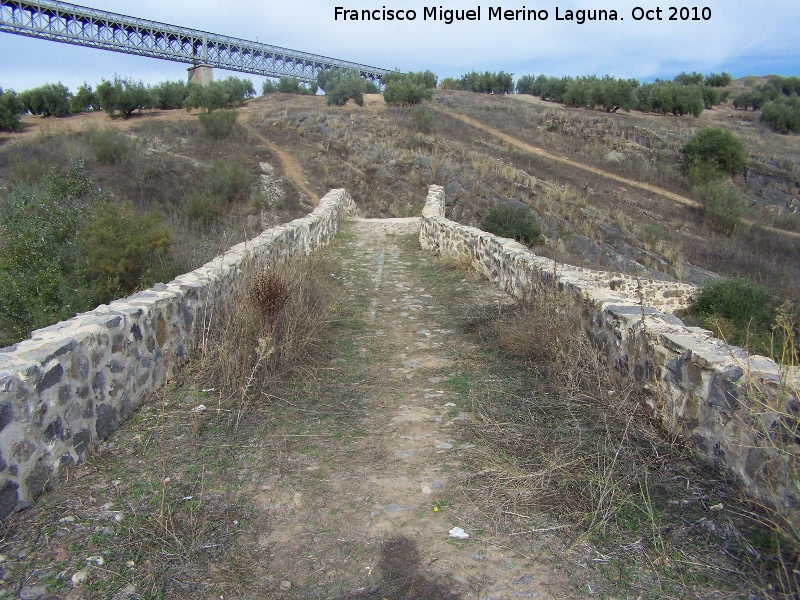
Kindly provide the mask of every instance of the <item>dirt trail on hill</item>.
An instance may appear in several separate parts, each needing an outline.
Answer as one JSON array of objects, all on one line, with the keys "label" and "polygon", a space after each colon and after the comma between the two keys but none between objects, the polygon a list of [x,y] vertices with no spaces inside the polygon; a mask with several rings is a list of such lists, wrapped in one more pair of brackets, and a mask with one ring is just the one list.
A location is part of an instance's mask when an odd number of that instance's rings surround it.
[{"label": "dirt trail on hill", "polygon": [[[445,113],[449,116],[490,134],[526,152],[556,161],[575,168],[645,191],[673,200],[683,205],[698,209],[701,205],[689,198],[649,184],[620,176],[598,168],[560,156],[529,144],[497,129],[493,128],[467,116],[441,107],[435,107],[435,110]],[[762,225],[757,225],[765,231],[800,239],[800,233],[785,230]],[[750,225],[756,224],[747,220],[743,221]]]},{"label": "dirt trail on hill", "polygon": [[272,142],[253,128],[252,132],[271,152],[278,156],[282,166],[283,174],[297,187],[307,196],[314,206],[318,206],[320,198],[308,185],[302,168],[298,161],[291,155]]}]

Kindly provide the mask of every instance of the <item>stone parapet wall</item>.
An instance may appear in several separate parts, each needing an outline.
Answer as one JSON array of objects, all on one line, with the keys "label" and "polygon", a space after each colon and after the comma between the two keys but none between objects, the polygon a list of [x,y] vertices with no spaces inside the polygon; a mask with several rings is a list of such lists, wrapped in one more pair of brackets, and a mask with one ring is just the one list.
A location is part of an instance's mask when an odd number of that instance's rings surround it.
[{"label": "stone parapet wall", "polygon": [[633,277],[557,264],[534,253],[520,243],[445,219],[445,199],[443,187],[431,186],[423,209],[420,239],[421,248],[446,256],[469,259],[473,267],[510,294],[520,298],[553,290],[554,285],[581,303],[587,334],[607,357],[610,365],[620,376],[647,389],[650,408],[666,429],[689,441],[703,460],[732,474],[751,495],[780,508],[784,514],[797,514],[800,503],[797,469],[800,462],[800,436],[779,441],[779,450],[769,440],[774,431],[795,431],[800,404],[797,397],[800,381],[797,369],[782,368],[767,358],[751,355],[716,338],[708,331],[687,326],[672,312],[689,304],[696,289],[688,285],[638,280]]},{"label": "stone parapet wall", "polygon": [[255,238],[235,246],[202,267],[173,280],[32,333],[31,338],[0,351],[0,518],[32,501],[57,480],[62,470],[82,461],[91,447],[104,440],[133,412],[148,393],[164,384],[191,355],[205,308],[231,297],[247,263],[263,264],[292,256],[306,255],[329,243],[346,215],[355,211],[353,200],[344,190],[331,190],[310,215],[265,231]]}]

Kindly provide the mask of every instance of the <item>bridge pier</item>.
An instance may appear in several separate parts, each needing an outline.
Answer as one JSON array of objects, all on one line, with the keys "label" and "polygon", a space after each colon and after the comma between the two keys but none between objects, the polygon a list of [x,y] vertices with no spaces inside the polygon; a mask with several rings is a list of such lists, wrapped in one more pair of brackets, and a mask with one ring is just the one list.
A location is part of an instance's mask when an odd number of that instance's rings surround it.
[{"label": "bridge pier", "polygon": [[187,69],[188,73],[188,83],[196,83],[200,85],[204,85],[213,82],[213,69],[210,65],[204,64],[199,64]]}]

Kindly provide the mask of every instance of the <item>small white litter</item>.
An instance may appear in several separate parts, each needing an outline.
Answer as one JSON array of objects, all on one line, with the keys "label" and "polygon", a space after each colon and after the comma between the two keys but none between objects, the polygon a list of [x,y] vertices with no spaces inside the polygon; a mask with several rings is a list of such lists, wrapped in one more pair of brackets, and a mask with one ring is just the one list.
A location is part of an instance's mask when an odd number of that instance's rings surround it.
[{"label": "small white litter", "polygon": [[207,408],[205,405],[201,404],[192,409],[192,412],[200,413],[205,411]]},{"label": "small white litter", "polygon": [[462,528],[458,527],[454,527],[449,531],[449,535],[451,538],[462,539],[467,539],[470,537]]}]

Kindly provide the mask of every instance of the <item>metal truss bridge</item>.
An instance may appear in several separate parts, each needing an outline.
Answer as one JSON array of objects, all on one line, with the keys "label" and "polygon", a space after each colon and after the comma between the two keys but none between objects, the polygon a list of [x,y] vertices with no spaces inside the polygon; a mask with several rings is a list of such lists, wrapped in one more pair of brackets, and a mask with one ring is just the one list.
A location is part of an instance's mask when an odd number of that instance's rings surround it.
[{"label": "metal truss bridge", "polygon": [[53,0],[30,2],[14,0],[0,0],[0,31],[42,39],[167,60],[194,65],[206,65],[222,69],[271,77],[290,76],[306,82],[313,81],[320,71],[339,68],[356,72],[363,78],[376,81],[388,70],[244,40],[118,14]]}]

